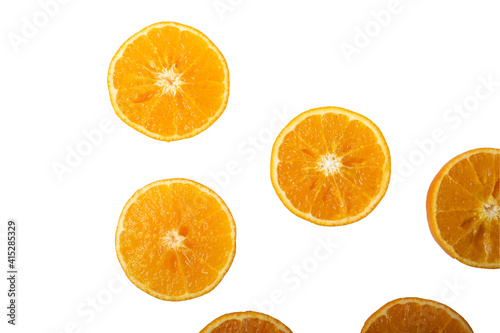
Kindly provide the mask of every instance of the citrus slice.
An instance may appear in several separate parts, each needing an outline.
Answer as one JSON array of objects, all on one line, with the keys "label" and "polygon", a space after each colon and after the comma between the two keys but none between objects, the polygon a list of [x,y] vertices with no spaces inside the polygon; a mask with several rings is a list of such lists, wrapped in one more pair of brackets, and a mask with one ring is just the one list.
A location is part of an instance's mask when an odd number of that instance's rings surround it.
[{"label": "citrus slice", "polygon": [[375,124],[367,118],[354,112],[339,107],[324,107],[307,111],[294,118],[279,134],[273,146],[271,161],[271,178],[274,189],[285,206],[294,214],[309,221],[320,225],[335,226],[356,222],[370,213],[377,205],[385,194],[390,180],[390,156],[389,149],[381,132]]},{"label": "citrus slice", "polygon": [[115,240],[117,256],[122,267],[130,281],[140,289],[153,296],[163,300],[176,301],[191,299],[208,293],[217,286],[231,266],[235,253],[236,228],[231,213],[221,198],[214,192],[201,184],[185,179],[169,179],[154,182],[138,190],[128,201],[123,209],[118,223]]},{"label": "citrus slice", "polygon": [[500,191],[499,187],[500,169],[500,149],[486,148],[480,148],[469,151],[457,156],[448,162],[436,175],[429,188],[426,203],[428,221],[431,233],[436,241],[448,255],[470,266],[482,268],[500,268]]},{"label": "citrus slice", "polygon": [[117,115],[127,124],[136,130],[152,138],[165,141],[179,140],[191,137],[203,131],[215,122],[223,112],[227,104],[229,93],[229,71],[223,55],[207,36],[192,27],[172,22],[160,22],[146,27],[132,36],[118,49],[111,62],[108,73],[108,87],[112,105]]},{"label": "citrus slice", "polygon": [[241,333],[248,332],[271,333],[293,333],[290,329],[278,320],[268,315],[257,312],[250,311],[246,312],[238,312],[226,314],[214,320],[203,329],[200,333]]},{"label": "citrus slice", "polygon": [[392,301],[386,304],[369,317],[362,328],[361,333],[399,333],[401,332],[410,333],[473,333],[472,329],[464,318],[448,306],[431,300],[416,298],[400,298]]}]

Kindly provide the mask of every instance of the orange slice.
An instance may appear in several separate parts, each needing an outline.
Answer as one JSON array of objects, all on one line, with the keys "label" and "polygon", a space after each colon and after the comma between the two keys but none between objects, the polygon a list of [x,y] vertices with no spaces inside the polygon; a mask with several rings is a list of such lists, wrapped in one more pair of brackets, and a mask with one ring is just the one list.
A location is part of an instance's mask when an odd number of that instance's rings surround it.
[{"label": "orange slice", "polygon": [[271,178],[274,189],[285,206],[294,214],[316,224],[330,226],[344,225],[358,221],[370,213],[377,205],[385,194],[390,180],[390,156],[389,149],[381,132],[375,124],[367,118],[354,112],[339,107],[324,107],[307,111],[294,118],[281,132],[274,143],[271,160]]},{"label": "orange slice", "polygon": [[400,298],[392,301],[386,304],[369,317],[362,328],[361,333],[399,333],[401,332],[410,333],[473,333],[472,329],[464,318],[448,306],[434,301],[417,298]]},{"label": "orange slice", "polygon": [[221,198],[214,192],[201,184],[185,179],[169,179],[154,182],[140,189],[128,200],[120,216],[116,233],[116,250],[119,261],[128,278],[140,289],[153,296],[163,300],[178,301],[194,298],[208,293],[217,286],[231,266],[235,253],[236,228],[231,213]]},{"label": "orange slice", "polygon": [[165,141],[179,140],[191,137],[205,130],[219,118],[227,104],[229,93],[229,73],[227,64],[222,54],[206,35],[191,27],[173,22],[160,22],[149,26],[136,33],[121,46],[112,59],[108,73],[108,87],[112,105],[117,115],[127,124],[138,131],[152,138]]},{"label": "orange slice", "polygon": [[278,320],[268,315],[261,313],[250,311],[246,312],[238,312],[226,314],[216,319],[206,326],[200,333],[241,333],[248,332],[271,333],[293,333],[290,329]]},{"label": "orange slice", "polygon": [[500,268],[500,191],[499,187],[500,167],[500,150],[491,148],[479,148],[464,153],[450,160],[437,174],[431,184],[428,192],[426,204],[429,227],[434,238],[441,247],[452,257],[469,266],[484,268]]}]

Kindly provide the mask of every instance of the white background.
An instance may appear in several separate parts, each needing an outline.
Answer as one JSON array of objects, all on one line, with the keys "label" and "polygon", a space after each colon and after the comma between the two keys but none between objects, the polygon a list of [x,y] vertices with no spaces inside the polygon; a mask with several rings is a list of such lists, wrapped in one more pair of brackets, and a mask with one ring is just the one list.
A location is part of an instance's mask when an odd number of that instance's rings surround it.
[{"label": "white background", "polygon": [[[343,42],[353,45],[357,29],[376,28],[372,14],[388,8],[390,1],[269,1],[259,0],[65,1],[45,23],[39,1],[3,1],[0,10],[1,39],[0,198],[1,267],[5,268],[5,222],[12,217],[19,223],[18,263],[19,267],[18,327],[6,325],[6,280],[0,282],[1,327],[20,332],[198,332],[211,320],[229,311],[262,310],[280,319],[295,332],[359,332],[365,320],[383,304],[398,297],[417,296],[446,303],[466,318],[476,333],[500,333],[500,271],[470,268],[447,256],[431,237],[426,221],[425,202],[428,185],[441,166],[457,154],[478,147],[499,147],[500,85],[464,118],[446,110],[467,100],[472,103],[481,76],[500,83],[498,34],[500,26],[498,1],[400,1],[398,12],[348,61],[340,49]],[[230,208],[237,224],[237,253],[231,269],[217,288],[203,297],[179,303],[160,301],[135,288],[130,282],[118,283],[114,275],[122,274],[114,250],[114,231],[122,207],[135,190],[155,180],[184,176],[214,187]],[[381,127],[392,154],[393,176],[388,193],[371,215],[352,225],[334,228],[320,227],[295,217],[281,204],[272,187],[269,175],[270,150],[278,131],[285,123],[274,118],[279,112],[286,121],[309,108],[331,105],[341,106],[366,115]],[[109,62],[121,43],[145,26],[160,21],[176,21],[200,29],[219,47],[228,62],[232,89],[226,111],[209,129],[194,138],[170,143],[153,140],[126,126],[114,113],[109,101],[106,79]],[[58,180],[53,163],[65,163],[68,148],[75,149],[86,140],[83,131],[98,130],[101,120],[110,121],[112,128],[81,162]],[[22,35],[23,26],[35,18],[40,19],[38,31],[15,47],[10,39]],[[321,241],[339,244],[330,255],[323,251],[319,262],[314,254]],[[305,264],[309,276],[295,277],[291,270]],[[237,163],[236,174],[222,179],[227,165]],[[442,131],[441,142],[429,144],[433,131]],[[263,301],[281,292],[281,298],[271,306]],[[226,5],[226,12],[218,12],[213,4]],[[94,311],[88,304],[94,297],[99,304]],[[427,142],[425,155],[416,142]],[[260,136],[257,147],[252,147],[252,138]]]}]

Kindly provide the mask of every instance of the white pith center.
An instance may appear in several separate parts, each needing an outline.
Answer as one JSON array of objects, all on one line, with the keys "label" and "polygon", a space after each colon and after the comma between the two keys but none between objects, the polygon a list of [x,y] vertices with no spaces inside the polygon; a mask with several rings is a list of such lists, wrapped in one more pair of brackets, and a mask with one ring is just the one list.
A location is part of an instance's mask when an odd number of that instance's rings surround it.
[{"label": "white pith center", "polygon": [[319,162],[318,163],[318,169],[322,171],[327,175],[332,175],[338,172],[340,172],[339,171],[341,167],[341,162],[335,155],[328,153],[327,154],[321,157],[321,161]]},{"label": "white pith center", "polygon": [[184,82],[181,80],[182,74],[176,73],[173,66],[170,69],[164,68],[163,71],[157,73],[156,76],[157,80],[156,84],[162,88],[162,94],[171,93],[175,95],[177,91]]},{"label": "white pith center", "polygon": [[179,235],[179,233],[175,231],[168,231],[166,235],[162,239],[162,241],[163,245],[169,249],[172,249],[177,250],[186,246],[184,244],[185,237],[181,235]]},{"label": "white pith center", "polygon": [[484,212],[483,213],[487,218],[492,220],[494,219],[498,219],[500,216],[500,207],[491,197],[491,199],[484,203],[483,204],[483,208]]}]

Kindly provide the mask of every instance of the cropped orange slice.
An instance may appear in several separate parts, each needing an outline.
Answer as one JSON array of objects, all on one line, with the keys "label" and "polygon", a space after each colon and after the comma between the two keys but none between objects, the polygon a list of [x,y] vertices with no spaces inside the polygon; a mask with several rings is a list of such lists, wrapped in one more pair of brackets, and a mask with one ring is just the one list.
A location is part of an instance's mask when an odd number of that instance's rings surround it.
[{"label": "cropped orange slice", "polygon": [[293,333],[290,329],[278,320],[268,315],[251,311],[246,312],[238,312],[226,314],[216,319],[204,328],[200,333],[243,333],[247,332],[264,333]]},{"label": "cropped orange slice", "polygon": [[389,149],[381,132],[375,124],[367,118],[354,112],[339,107],[324,107],[307,111],[294,118],[281,132],[274,143],[271,160],[271,178],[274,189],[285,206],[294,214],[316,224],[330,226],[344,225],[358,221],[370,213],[377,205],[385,194],[390,180],[390,156]]},{"label": "cropped orange slice", "polygon": [[121,265],[130,281],[140,289],[153,296],[163,300],[178,301],[190,299],[206,294],[217,286],[231,266],[235,253],[236,228],[231,213],[221,198],[214,192],[201,184],[185,179],[169,179],[154,182],[140,189],[129,199],[120,216],[116,233],[116,252]]},{"label": "cropped orange slice", "polygon": [[438,244],[452,257],[469,266],[494,269],[500,267],[500,187],[499,183],[500,173],[500,150],[491,148],[479,148],[464,153],[450,160],[437,174],[431,184],[428,192],[426,204],[428,221],[431,232]]},{"label": "cropped orange slice", "polygon": [[112,105],[117,115],[127,124],[138,131],[152,138],[165,141],[179,140],[191,137],[206,129],[216,121],[223,112],[227,104],[229,93],[229,71],[223,55],[207,36],[192,27],[172,22],[160,22],[149,26],[136,33],[121,46],[112,59],[108,73],[108,87]]},{"label": "cropped orange slice", "polygon": [[448,306],[434,301],[417,298],[400,298],[392,301],[386,304],[369,317],[362,329],[360,333],[399,333],[403,332],[408,333],[473,333],[472,329],[464,318]]}]

